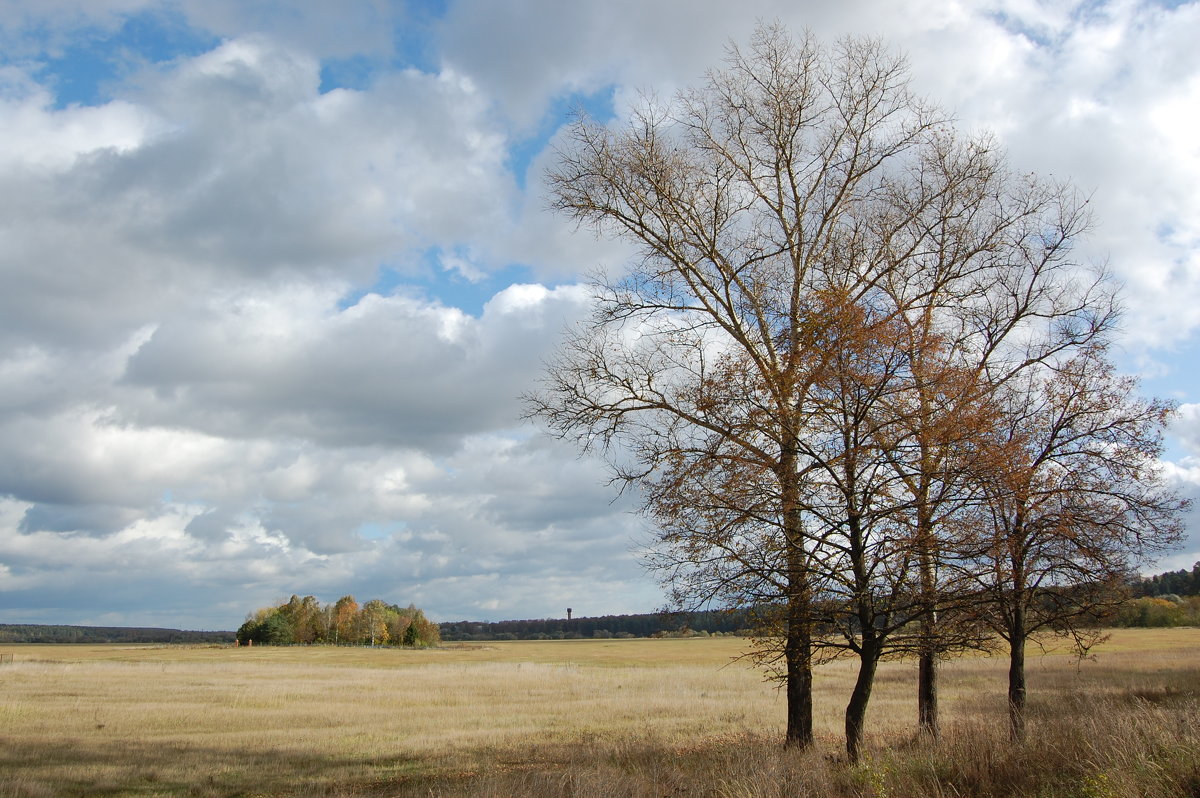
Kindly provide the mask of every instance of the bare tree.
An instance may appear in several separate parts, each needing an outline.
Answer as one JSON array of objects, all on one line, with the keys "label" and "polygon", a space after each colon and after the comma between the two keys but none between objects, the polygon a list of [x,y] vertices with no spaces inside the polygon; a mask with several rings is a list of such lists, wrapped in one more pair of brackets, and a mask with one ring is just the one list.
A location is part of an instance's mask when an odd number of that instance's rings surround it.
[{"label": "bare tree", "polygon": [[898,341],[908,368],[898,375],[906,388],[888,394],[889,439],[883,443],[904,499],[921,603],[917,716],[923,732],[938,733],[936,662],[940,654],[980,643],[980,629],[961,622],[960,603],[969,608],[976,599],[960,569],[941,567],[971,551],[975,525],[961,519],[980,498],[971,475],[975,452],[1000,413],[992,398],[997,389],[1027,371],[1103,340],[1111,332],[1118,310],[1111,283],[1103,271],[1084,268],[1072,259],[1073,243],[1089,227],[1086,205],[1068,185],[1010,173],[1002,154],[986,136],[962,142],[945,132],[915,160],[909,171],[890,180],[887,217],[901,220],[891,225],[880,254],[895,263],[882,287],[903,328]]},{"label": "bare tree", "polygon": [[1163,429],[1173,409],[1169,403],[1137,397],[1135,379],[1116,375],[1103,347],[1087,348],[1057,367],[1032,370],[1005,386],[1006,417],[990,440],[990,456],[982,459],[981,469],[987,501],[980,521],[991,537],[976,577],[988,600],[983,606],[983,619],[1008,645],[1010,662],[1008,692],[1011,733],[1017,740],[1025,737],[1025,654],[1027,642],[1046,632],[1071,637],[1081,656],[1097,640],[1096,617],[1122,597],[1124,581],[1142,558],[1176,544],[1183,534],[1179,514],[1188,504],[1165,487],[1158,463]]}]

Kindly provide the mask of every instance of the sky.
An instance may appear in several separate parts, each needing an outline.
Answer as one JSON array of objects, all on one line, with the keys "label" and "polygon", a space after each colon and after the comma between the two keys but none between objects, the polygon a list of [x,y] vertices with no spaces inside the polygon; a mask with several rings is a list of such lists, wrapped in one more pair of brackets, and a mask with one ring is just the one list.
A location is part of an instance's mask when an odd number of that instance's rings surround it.
[{"label": "sky", "polygon": [[[1037,0],[805,0],[612,0],[600,4],[529,0],[0,0],[0,622],[236,629],[248,612],[297,594],[332,601],[344,594],[421,607],[436,620],[563,617],[655,611],[664,595],[638,557],[647,533],[630,496],[617,496],[603,465],[523,421],[519,394],[532,388],[563,327],[585,313],[587,271],[622,268],[632,253],[623,243],[598,238],[547,212],[542,176],[573,108],[619,123],[641,91],[670,96],[719,65],[728,41],[746,42],[758,21],[776,21],[831,42],[844,35],[879,36],[909,57],[915,90],[943,105],[967,132],[992,131],[1016,169],[1069,180],[1090,196],[1096,222],[1079,256],[1107,266],[1124,287],[1120,368],[1141,377],[1143,392],[1179,402],[1163,463],[1169,480],[1185,495],[1200,497],[1200,2]],[[1193,518],[1187,543],[1145,570],[1188,568],[1200,558],[1200,517]]]}]

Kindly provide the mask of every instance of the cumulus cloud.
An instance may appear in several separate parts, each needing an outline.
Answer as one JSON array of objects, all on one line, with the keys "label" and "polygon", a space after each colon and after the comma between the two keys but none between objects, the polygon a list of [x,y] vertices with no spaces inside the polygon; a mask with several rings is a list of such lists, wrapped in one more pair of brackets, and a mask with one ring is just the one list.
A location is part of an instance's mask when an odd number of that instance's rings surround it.
[{"label": "cumulus cloud", "polygon": [[200,296],[279,279],[318,279],[339,284],[369,282],[381,266],[412,273],[425,247],[446,246],[507,222],[514,186],[504,163],[503,139],[486,127],[486,106],[465,78],[405,71],[381,81],[370,94],[346,90],[319,93],[318,62],[259,36],[230,41],[203,55],[141,74],[126,97],[96,108],[54,109],[44,88],[26,86],[0,102],[5,141],[0,172],[7,185],[0,249],[6,286],[3,318],[10,333],[95,340],[97,335],[122,334]]},{"label": "cumulus cloud", "polygon": [[1200,404],[1194,403],[1186,403],[1178,406],[1172,425],[1172,432],[1191,456],[1200,457]]},{"label": "cumulus cloud", "polygon": [[190,23],[223,37],[236,37],[249,32],[268,32],[295,47],[311,52],[319,57],[351,57],[365,54],[382,56],[392,53],[395,31],[421,21],[405,10],[409,4],[375,0],[344,4],[330,4],[321,0],[259,0],[255,2],[240,0],[182,0],[180,9]]},{"label": "cumulus cloud", "polygon": [[586,306],[586,293],[580,289],[513,285],[492,298],[479,319],[457,309],[403,296],[366,295],[350,308],[339,308],[336,295],[303,289],[240,298],[162,323],[130,359],[121,385],[134,390],[124,405],[132,420],[142,423],[181,423],[211,434],[243,438],[263,435],[302,438],[330,446],[390,445],[439,451],[455,448],[463,435],[513,426],[520,414],[518,399],[550,350],[558,330]]},{"label": "cumulus cloud", "polygon": [[778,19],[797,31],[809,29],[828,41],[846,35],[877,35],[908,55],[917,90],[945,106],[966,130],[995,132],[1018,168],[1074,182],[1091,199],[1098,224],[1079,255],[1089,261],[1108,264],[1127,287],[1129,345],[1145,350],[1178,342],[1200,326],[1200,264],[1197,260],[1200,158],[1189,134],[1200,122],[1200,72],[1196,68],[1193,43],[1200,30],[1200,5],[1133,2],[1044,4],[1007,0],[972,5],[934,1],[890,6],[861,3],[802,5],[762,0],[749,4],[616,3],[605,7],[527,2],[501,5],[469,1],[452,4],[439,32],[445,62],[469,75],[492,97],[518,132],[538,124],[556,97],[598,92],[614,94],[618,112],[642,88],[666,94],[702,79],[704,71],[718,63],[729,40],[745,41],[756,21]]},{"label": "cumulus cloud", "polygon": [[[0,494],[11,496],[0,535],[0,589],[21,618],[39,601],[79,619],[78,608],[104,601],[116,618],[137,602],[123,581],[135,567],[143,597],[182,583],[190,586],[173,611],[195,618],[197,596],[237,590],[249,601],[272,601],[281,590],[370,589],[404,602],[428,580],[465,578],[481,569],[496,575],[530,529],[515,510],[496,512],[493,461],[444,462],[456,452],[479,449],[472,436],[502,435],[519,424],[518,394],[527,389],[558,329],[587,303],[581,288],[516,285],[499,292],[477,317],[406,290],[389,295],[353,291],[382,267],[412,272],[411,253],[503,226],[513,191],[499,135],[486,130],[486,108],[465,78],[406,71],[379,81],[373,92],[319,91],[316,59],[261,36],[248,36],[138,76],[123,99],[92,108],[56,108],[47,90],[19,71],[3,96],[9,142],[0,172],[10,189],[1,247],[5,281],[0,436],[9,455],[0,466]],[[609,564],[629,578],[629,560],[620,543],[608,550]],[[614,512],[593,489],[601,518]],[[514,502],[521,483],[504,486]],[[536,507],[549,505],[539,485]]]}]

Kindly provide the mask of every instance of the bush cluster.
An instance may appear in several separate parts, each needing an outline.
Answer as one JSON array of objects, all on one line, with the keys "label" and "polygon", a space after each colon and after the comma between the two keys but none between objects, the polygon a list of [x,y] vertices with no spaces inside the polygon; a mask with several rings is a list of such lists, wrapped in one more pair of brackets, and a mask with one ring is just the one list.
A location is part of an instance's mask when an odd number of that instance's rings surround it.
[{"label": "bush cluster", "polygon": [[285,645],[294,644],[396,645],[422,648],[440,643],[439,627],[425,617],[423,611],[413,606],[404,608],[374,599],[360,606],[353,596],[347,595],[330,604],[322,606],[314,596],[299,597],[293,594],[287,602],[251,613],[237,632],[238,643]]},{"label": "bush cluster", "polygon": [[1143,597],[1129,600],[1123,603],[1108,622],[1115,627],[1141,627],[1154,628],[1188,626],[1200,626],[1200,596],[1195,595],[1184,597],[1172,594],[1166,594],[1161,596]]}]

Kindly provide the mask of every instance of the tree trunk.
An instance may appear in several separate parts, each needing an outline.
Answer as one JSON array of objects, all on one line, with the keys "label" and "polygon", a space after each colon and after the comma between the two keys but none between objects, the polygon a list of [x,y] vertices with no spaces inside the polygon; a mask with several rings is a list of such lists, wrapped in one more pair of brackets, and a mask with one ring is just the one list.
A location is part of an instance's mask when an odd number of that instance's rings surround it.
[{"label": "tree trunk", "polygon": [[1013,615],[1014,621],[1013,628],[1010,633],[1010,655],[1008,689],[1008,702],[1011,738],[1016,741],[1023,741],[1026,736],[1026,725],[1025,710],[1026,704],[1025,643],[1023,609],[1016,608]]},{"label": "tree trunk", "polygon": [[[813,717],[811,655],[812,645],[807,606],[789,607],[788,627],[785,653],[787,672],[787,726],[785,746],[808,747],[813,741]],[[789,604],[796,604],[798,600],[794,599]],[[802,612],[804,617],[796,618]]]},{"label": "tree trunk", "polygon": [[799,479],[796,468],[795,447],[785,447],[781,453],[779,474],[781,486],[788,583],[785,654],[787,689],[787,726],[785,746],[806,747],[813,742],[812,677],[811,665],[813,628],[810,579],[799,498]]},{"label": "tree trunk", "polygon": [[[937,583],[934,564],[934,544],[933,523],[928,510],[928,487],[922,483],[917,499],[920,508],[918,512],[918,552],[922,609],[920,624],[921,646],[919,657],[918,690],[918,718],[920,732],[936,739],[940,736],[940,728],[938,711],[937,666],[938,642]],[[922,466],[924,473],[929,472],[922,455]]]},{"label": "tree trunk", "polygon": [[923,650],[920,655],[919,662],[918,685],[918,703],[919,725],[920,731],[936,739],[940,736],[940,727],[938,709],[937,668],[937,657],[936,652],[929,650]]},{"label": "tree trunk", "polygon": [[936,584],[929,550],[922,544],[920,568],[924,608],[920,623],[921,645],[919,657],[918,688],[918,719],[920,732],[936,740],[940,735],[940,727],[938,707],[937,664],[938,653],[937,626],[938,622]]},{"label": "tree trunk", "polygon": [[865,717],[871,694],[879,656],[878,644],[864,633],[858,676],[845,712],[845,729],[847,754],[851,762],[857,762],[860,758],[865,726]]},{"label": "tree trunk", "polygon": [[936,740],[940,735],[940,728],[938,708],[937,665],[937,618],[936,599],[934,595],[935,587],[927,555],[923,552],[921,559],[922,592],[926,595],[924,613],[920,622],[921,646],[919,657],[918,688],[918,716],[920,732]]}]

